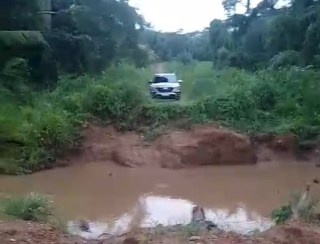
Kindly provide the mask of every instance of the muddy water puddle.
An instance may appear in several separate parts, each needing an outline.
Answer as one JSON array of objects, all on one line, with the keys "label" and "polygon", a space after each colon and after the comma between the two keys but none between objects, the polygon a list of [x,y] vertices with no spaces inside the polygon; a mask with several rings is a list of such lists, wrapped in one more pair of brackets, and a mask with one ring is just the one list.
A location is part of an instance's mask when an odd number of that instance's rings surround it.
[{"label": "muddy water puddle", "polygon": [[[206,167],[180,170],[136,169],[122,168],[103,163],[95,163],[85,164],[42,172],[28,176],[0,176],[0,191],[2,196],[28,193],[33,191],[51,195],[55,203],[59,215],[67,221],[71,220],[86,219],[92,221],[90,225],[95,231],[90,235],[97,235],[101,232],[116,233],[121,233],[137,223],[142,226],[169,225],[190,223],[192,205],[200,205],[205,208],[207,218],[218,224],[219,228],[245,233],[249,233],[257,229],[264,230],[272,224],[268,218],[272,210],[289,199],[291,193],[297,190],[303,190],[306,183],[320,176],[320,169],[316,168],[313,164],[300,162],[302,163],[265,163],[254,166]],[[320,185],[313,185],[312,194],[320,199]],[[69,222],[70,231],[75,232],[72,222]]]}]

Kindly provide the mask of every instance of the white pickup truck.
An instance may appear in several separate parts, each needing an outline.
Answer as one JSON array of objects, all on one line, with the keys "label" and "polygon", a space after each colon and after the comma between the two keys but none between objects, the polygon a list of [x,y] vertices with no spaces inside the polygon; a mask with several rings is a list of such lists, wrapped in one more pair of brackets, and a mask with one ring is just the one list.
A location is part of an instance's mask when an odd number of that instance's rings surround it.
[{"label": "white pickup truck", "polygon": [[150,94],[152,98],[169,98],[177,100],[180,100],[181,94],[181,86],[182,80],[177,80],[177,77],[175,73],[158,73],[154,75],[153,79],[149,81],[149,86]]}]

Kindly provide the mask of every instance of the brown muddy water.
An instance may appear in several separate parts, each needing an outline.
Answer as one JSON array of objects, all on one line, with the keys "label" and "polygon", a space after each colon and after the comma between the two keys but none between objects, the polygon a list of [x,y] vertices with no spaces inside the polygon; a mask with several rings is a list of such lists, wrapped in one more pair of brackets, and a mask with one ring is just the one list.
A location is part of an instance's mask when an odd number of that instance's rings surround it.
[{"label": "brown muddy water", "polygon": [[[89,219],[95,233],[78,233],[85,237],[95,237],[103,232],[120,233],[128,229],[134,221],[138,221],[140,226],[153,226],[158,224],[169,225],[189,222],[191,218],[191,210],[193,205],[200,205],[205,208],[207,218],[213,220],[220,228],[246,234],[256,230],[264,230],[270,227],[272,223],[269,218],[271,211],[288,200],[293,192],[303,190],[306,183],[320,176],[320,169],[315,167],[313,163],[301,162],[297,163],[281,162],[268,162],[252,166],[206,167],[178,170],[152,169],[134,169],[118,167],[103,163],[97,163],[81,164],[74,166],[46,171],[27,176],[0,176],[0,192],[2,196],[9,196],[34,192],[39,192],[51,195],[59,215],[68,220]],[[312,185],[312,195],[320,199],[320,185]],[[77,233],[73,222],[69,222],[70,232]]]}]

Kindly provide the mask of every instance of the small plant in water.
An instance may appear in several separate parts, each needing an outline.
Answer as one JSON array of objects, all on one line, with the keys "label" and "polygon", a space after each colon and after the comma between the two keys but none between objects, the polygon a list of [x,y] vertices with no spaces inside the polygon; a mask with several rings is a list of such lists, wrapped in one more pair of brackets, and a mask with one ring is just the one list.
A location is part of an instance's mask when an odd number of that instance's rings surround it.
[{"label": "small plant in water", "polygon": [[52,214],[50,203],[48,196],[37,193],[31,193],[22,197],[15,197],[8,200],[4,203],[4,208],[3,210],[6,215],[11,216],[27,221],[47,221]]},{"label": "small plant in water", "polygon": [[285,206],[281,206],[281,207],[274,210],[272,212],[271,216],[273,220],[276,224],[282,224],[284,223],[292,217],[293,213],[290,205],[283,205]]}]

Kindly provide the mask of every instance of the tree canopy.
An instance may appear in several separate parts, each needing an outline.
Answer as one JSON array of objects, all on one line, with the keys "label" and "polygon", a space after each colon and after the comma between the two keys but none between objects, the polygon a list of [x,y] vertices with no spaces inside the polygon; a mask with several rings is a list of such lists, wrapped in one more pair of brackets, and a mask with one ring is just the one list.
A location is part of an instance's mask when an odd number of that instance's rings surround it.
[{"label": "tree canopy", "polygon": [[[144,66],[151,60],[157,59],[162,61],[177,60],[187,63],[193,60],[206,61],[212,61],[215,68],[230,66],[252,70],[264,67],[275,67],[285,63],[305,66],[310,65],[319,66],[320,56],[319,44],[320,38],[320,8],[319,1],[311,0],[291,0],[288,4],[280,6],[281,1],[275,0],[261,0],[255,7],[250,0],[222,0],[227,18],[223,20],[213,20],[206,29],[190,33],[174,32],[161,32],[151,29],[140,14],[125,0],[48,0],[39,4],[38,0],[5,0],[0,2],[0,25],[2,45],[4,41],[16,37],[15,43],[20,42],[21,51],[7,55],[3,55],[1,59],[2,65],[5,59],[10,59],[10,55],[26,58],[30,53],[30,40],[34,40],[36,32],[40,43],[46,43],[46,48],[33,50],[30,64],[39,65],[43,60],[52,61],[57,70],[68,73],[99,73],[112,63],[117,63],[123,60],[133,63],[140,67]],[[237,13],[238,6],[244,7],[244,13]],[[273,66],[275,60],[279,61],[280,56],[282,61]],[[24,51],[21,44],[25,42]]]},{"label": "tree canopy", "polygon": [[[266,67],[281,54],[281,58],[287,56],[288,64],[297,63],[290,59],[298,55],[299,59],[299,65],[319,65],[318,60],[319,51],[320,6],[318,1],[308,0],[291,0],[288,4],[277,8],[278,0],[262,0],[256,7],[251,8],[250,1],[246,1],[247,11],[243,14],[235,13],[235,6],[244,1],[224,0],[224,7],[229,16],[225,21],[217,20],[213,20],[210,25],[210,36],[213,59],[215,65],[233,66],[250,69],[256,69],[260,67]],[[221,57],[222,49],[224,55]],[[297,54],[292,57],[292,53]]]},{"label": "tree canopy", "polygon": [[[18,38],[13,43],[25,41],[25,50],[29,49],[30,40],[35,40],[35,34],[38,30],[38,40],[42,39],[41,35],[45,36],[43,42],[47,42],[50,50],[50,56],[55,62],[60,71],[70,73],[101,72],[107,65],[116,60],[125,58],[129,61],[135,62],[136,58],[135,55],[139,56],[139,65],[144,65],[148,56],[145,52],[139,45],[139,32],[141,32],[145,24],[143,18],[138,14],[134,8],[129,5],[127,0],[98,0],[94,1],[86,0],[51,0],[45,1],[31,0],[27,1],[23,0],[5,0],[0,2],[0,27],[2,42],[14,37]],[[50,21],[46,22],[44,18],[50,16]],[[43,28],[43,24],[50,25]],[[26,57],[23,51],[21,56]]]}]

